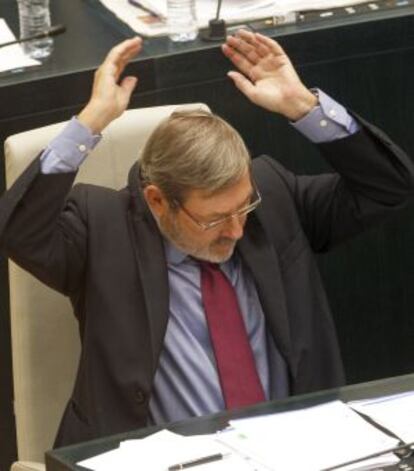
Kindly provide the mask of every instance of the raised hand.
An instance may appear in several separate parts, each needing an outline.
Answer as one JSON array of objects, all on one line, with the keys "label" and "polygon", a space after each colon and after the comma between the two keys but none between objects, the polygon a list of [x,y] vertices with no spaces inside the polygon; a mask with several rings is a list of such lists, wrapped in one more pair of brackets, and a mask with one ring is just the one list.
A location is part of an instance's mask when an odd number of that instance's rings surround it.
[{"label": "raised hand", "polygon": [[88,103],[78,116],[79,121],[90,129],[94,133],[99,133],[112,121],[123,113],[127,107],[132,93],[138,81],[138,77],[128,76],[119,81],[121,75],[129,61],[140,52],[142,46],[142,42],[141,38],[135,37],[135,38],[124,41],[116,46],[109,52],[104,61],[96,71],[93,86],[91,97]]},{"label": "raised hand", "polygon": [[270,111],[279,113],[294,121],[298,120],[309,112],[317,103],[317,99],[302,83],[288,57],[280,45],[275,41],[261,34],[240,30],[236,35],[227,37],[226,43],[222,45],[222,51],[240,71],[232,71],[227,74],[233,80],[237,88],[241,91],[254,103]]}]

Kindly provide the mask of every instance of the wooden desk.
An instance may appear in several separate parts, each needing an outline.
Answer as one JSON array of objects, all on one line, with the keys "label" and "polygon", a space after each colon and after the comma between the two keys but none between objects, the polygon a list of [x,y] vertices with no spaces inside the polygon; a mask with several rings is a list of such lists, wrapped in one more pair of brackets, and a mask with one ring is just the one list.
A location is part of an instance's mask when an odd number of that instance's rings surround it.
[{"label": "wooden desk", "polygon": [[[267,30],[267,34],[277,38],[288,52],[302,77],[309,86],[317,85],[346,105],[383,128],[410,153],[414,155],[413,111],[414,95],[414,7],[407,7],[394,10],[374,12],[370,15],[352,16],[336,20],[292,25]],[[408,208],[378,230],[371,232],[319,259],[337,327],[349,381],[356,382],[410,372],[413,364],[414,300],[414,227],[413,208]],[[176,46],[165,39],[153,39],[147,41],[142,55],[129,66],[129,72],[140,75],[140,85],[132,99],[131,107],[202,101],[233,124],[244,137],[253,155],[267,153],[278,158],[291,169],[300,172],[318,172],[326,169],[326,165],[307,142],[293,131],[286,122],[252,106],[233,87],[225,75],[230,66],[217,45],[198,41]],[[44,66],[18,74],[0,76],[0,144],[10,134],[67,119],[78,111],[89,97],[94,69],[113,45],[132,33],[98,6],[96,0],[52,0],[52,22],[65,24],[69,31],[56,39],[54,54]],[[0,469],[5,469],[15,455],[6,261],[0,257],[0,437]],[[1,0],[0,15],[5,18],[17,33],[17,8],[14,0]],[[0,166],[0,193],[4,188],[3,166]]]}]

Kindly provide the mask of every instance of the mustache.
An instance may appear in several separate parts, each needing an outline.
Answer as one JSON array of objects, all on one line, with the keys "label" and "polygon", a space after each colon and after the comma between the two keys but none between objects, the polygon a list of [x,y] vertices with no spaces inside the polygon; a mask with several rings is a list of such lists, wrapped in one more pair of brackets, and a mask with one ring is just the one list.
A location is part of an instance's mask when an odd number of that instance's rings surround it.
[{"label": "mustache", "polygon": [[225,237],[220,237],[214,241],[214,245],[235,245],[238,239],[236,239]]}]

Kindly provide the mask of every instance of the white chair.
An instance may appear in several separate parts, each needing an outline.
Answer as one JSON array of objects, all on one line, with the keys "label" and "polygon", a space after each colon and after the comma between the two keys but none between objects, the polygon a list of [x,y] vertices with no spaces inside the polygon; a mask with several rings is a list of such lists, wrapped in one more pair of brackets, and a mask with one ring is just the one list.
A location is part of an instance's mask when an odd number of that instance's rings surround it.
[{"label": "white chair", "polygon": [[[11,471],[44,471],[44,452],[52,447],[62,413],[71,393],[76,372],[80,349],[77,327],[68,299],[40,283],[29,274],[10,261],[9,269],[11,332],[13,367],[14,395],[18,456],[18,461],[12,465]],[[115,188],[125,187],[128,172],[147,138],[160,121],[177,109],[201,108],[209,110],[205,104],[154,107],[127,111],[103,132],[104,139],[81,167],[77,180]],[[59,123],[11,136],[5,141],[6,181],[8,187],[66,123]]]}]

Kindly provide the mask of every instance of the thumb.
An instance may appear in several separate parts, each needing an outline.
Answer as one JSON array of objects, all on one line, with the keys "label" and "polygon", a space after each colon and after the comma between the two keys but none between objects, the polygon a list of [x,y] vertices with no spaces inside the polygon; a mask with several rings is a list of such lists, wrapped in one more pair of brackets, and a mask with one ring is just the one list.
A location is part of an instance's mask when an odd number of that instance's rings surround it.
[{"label": "thumb", "polygon": [[236,87],[245,95],[252,101],[254,101],[255,90],[256,91],[255,87],[245,76],[238,72],[234,71],[230,71],[227,75],[232,79]]},{"label": "thumb", "polygon": [[124,92],[125,96],[129,100],[130,97],[138,82],[138,77],[128,76],[124,78],[120,84],[120,86]]}]

